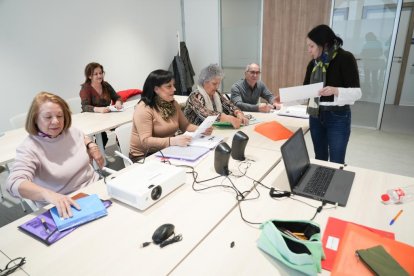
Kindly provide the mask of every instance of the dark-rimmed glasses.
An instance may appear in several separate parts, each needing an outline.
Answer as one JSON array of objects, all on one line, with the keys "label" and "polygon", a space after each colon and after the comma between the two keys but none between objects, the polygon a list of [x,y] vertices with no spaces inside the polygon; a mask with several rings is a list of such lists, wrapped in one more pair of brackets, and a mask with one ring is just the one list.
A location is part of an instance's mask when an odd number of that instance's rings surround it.
[{"label": "dark-rimmed glasses", "polygon": [[9,262],[5,267],[4,269],[0,269],[0,276],[5,276],[10,274],[17,270],[19,268],[23,266],[26,262],[25,257],[19,257],[9,261]]},{"label": "dark-rimmed glasses", "polygon": [[258,71],[248,71],[250,74],[254,75],[258,75],[262,72]]}]

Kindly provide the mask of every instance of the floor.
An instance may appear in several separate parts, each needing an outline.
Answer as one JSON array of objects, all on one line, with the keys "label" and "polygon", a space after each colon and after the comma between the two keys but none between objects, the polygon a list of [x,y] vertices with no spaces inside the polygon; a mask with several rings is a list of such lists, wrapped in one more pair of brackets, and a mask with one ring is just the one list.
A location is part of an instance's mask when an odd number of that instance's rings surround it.
[{"label": "floor", "polygon": [[[349,165],[387,172],[412,177],[414,177],[414,140],[413,136],[414,130],[414,124],[408,124],[412,129],[406,130],[409,134],[400,134],[396,133],[391,124],[386,130],[382,131],[367,129],[365,128],[353,127],[350,140],[347,151],[346,162]],[[20,205],[20,200],[10,197],[4,188],[8,173],[5,171],[0,173],[0,183],[4,196],[0,203],[0,227],[9,223],[25,215]],[[121,170],[124,166],[122,160],[118,157],[114,157],[114,150],[118,149],[113,135],[109,135],[109,140],[106,152],[108,162],[107,166],[115,170]],[[310,157],[314,157],[310,136],[308,133],[305,137]]]}]

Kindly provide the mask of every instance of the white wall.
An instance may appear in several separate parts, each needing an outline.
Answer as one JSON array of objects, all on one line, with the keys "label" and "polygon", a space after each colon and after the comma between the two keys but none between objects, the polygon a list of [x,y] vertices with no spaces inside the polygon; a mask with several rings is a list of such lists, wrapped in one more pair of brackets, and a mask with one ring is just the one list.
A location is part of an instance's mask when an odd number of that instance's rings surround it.
[{"label": "white wall", "polygon": [[[29,0],[0,0],[0,88],[3,101],[0,113],[0,131],[10,129],[9,118],[13,115],[27,111],[34,95],[41,91],[48,91],[58,94],[64,98],[79,96],[80,85],[84,80],[83,70],[86,64],[96,60],[104,66],[106,73],[105,79],[117,90],[132,88],[141,88],[149,71],[160,68],[167,69],[177,51],[176,31],[181,31],[181,13],[179,0],[122,0],[114,1],[92,0],[72,0],[68,1],[48,0],[27,1]],[[198,47],[197,39],[189,49],[192,56],[197,52],[192,49]],[[210,31],[217,28],[209,26]]]},{"label": "white wall", "polygon": [[220,21],[219,12],[219,0],[183,0],[184,4],[185,36],[187,45],[194,70],[196,74],[195,81],[197,83],[199,71],[211,63],[220,63],[220,57],[219,51],[220,47],[220,40],[219,25]]}]

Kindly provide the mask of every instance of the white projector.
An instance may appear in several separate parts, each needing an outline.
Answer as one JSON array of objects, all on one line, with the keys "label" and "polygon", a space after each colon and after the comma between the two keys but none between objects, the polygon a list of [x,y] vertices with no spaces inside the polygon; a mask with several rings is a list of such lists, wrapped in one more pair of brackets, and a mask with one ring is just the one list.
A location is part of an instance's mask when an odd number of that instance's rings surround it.
[{"label": "white projector", "polygon": [[141,210],[144,210],[186,182],[186,174],[184,169],[158,162],[152,161],[147,161],[143,164],[134,164],[127,168],[125,172],[115,176],[111,179],[106,180],[107,184],[108,193],[111,197]]}]

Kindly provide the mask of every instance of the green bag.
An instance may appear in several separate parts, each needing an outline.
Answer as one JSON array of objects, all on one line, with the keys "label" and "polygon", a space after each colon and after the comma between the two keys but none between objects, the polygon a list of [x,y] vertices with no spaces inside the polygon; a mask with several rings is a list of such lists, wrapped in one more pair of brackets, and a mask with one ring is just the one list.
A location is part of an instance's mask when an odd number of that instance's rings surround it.
[{"label": "green bag", "polygon": [[375,275],[379,275],[383,276],[387,275],[398,276],[408,276],[409,274],[381,245],[379,245],[374,247],[365,249],[356,250],[357,254],[363,262]]},{"label": "green bag", "polygon": [[308,275],[315,275],[321,271],[321,260],[325,258],[321,241],[320,226],[314,222],[305,220],[303,221],[293,221],[269,220],[261,225],[262,232],[256,245],[262,250],[274,258],[293,269],[300,271]]}]

